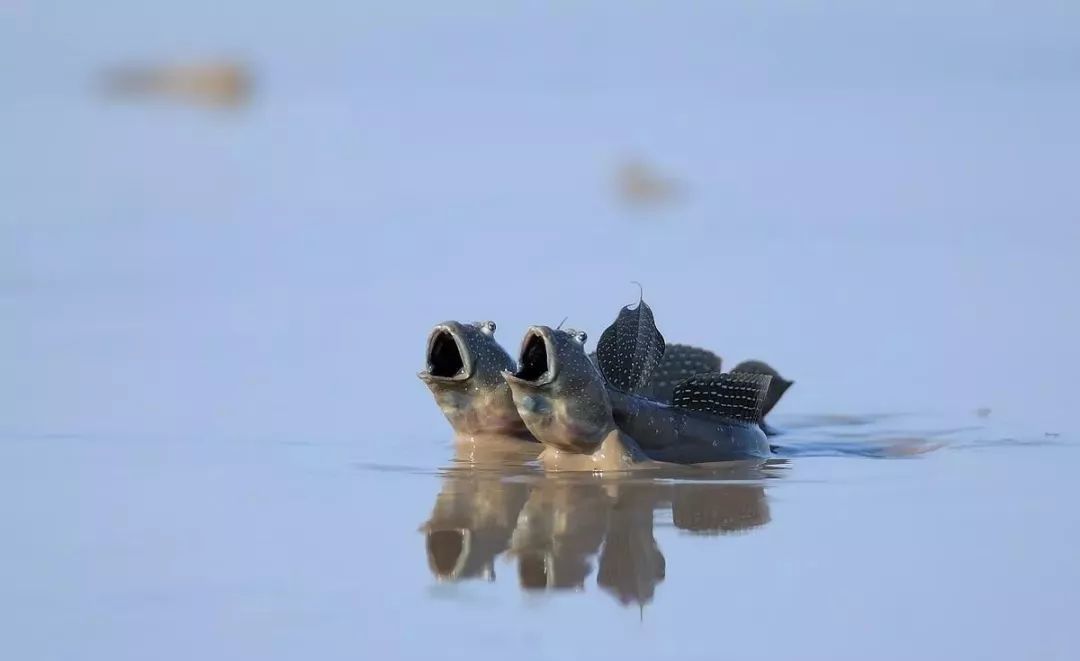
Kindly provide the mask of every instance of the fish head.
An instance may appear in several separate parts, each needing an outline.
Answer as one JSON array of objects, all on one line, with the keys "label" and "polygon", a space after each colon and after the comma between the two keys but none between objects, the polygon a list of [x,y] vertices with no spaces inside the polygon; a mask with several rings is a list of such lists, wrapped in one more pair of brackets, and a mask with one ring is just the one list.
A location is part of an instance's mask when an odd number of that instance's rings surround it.
[{"label": "fish head", "polygon": [[604,379],[585,351],[586,333],[570,330],[554,330],[546,326],[533,326],[528,329],[522,342],[516,371],[504,371],[503,376],[509,385],[518,414],[534,437],[547,445],[570,452],[589,452],[598,447],[615,425]]},{"label": "fish head", "polygon": [[417,374],[431,390],[438,406],[459,436],[471,436],[481,434],[527,436],[527,432],[518,414],[508,385],[501,375],[502,371],[515,367],[514,359],[495,341],[496,324],[491,321],[467,323],[447,321],[435,326],[428,336],[425,368]]}]

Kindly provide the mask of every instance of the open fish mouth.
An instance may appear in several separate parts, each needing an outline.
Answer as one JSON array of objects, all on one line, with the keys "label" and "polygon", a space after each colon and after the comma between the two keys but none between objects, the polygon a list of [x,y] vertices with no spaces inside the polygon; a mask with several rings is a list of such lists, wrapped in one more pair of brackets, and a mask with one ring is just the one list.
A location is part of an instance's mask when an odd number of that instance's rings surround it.
[{"label": "open fish mouth", "polygon": [[456,323],[444,323],[433,328],[428,340],[426,370],[420,373],[420,377],[426,380],[461,381],[468,379],[473,373],[473,358],[465,343],[460,325]]},{"label": "open fish mouth", "polygon": [[552,588],[556,584],[553,558],[551,554],[546,552],[532,552],[521,554],[518,564],[519,582],[523,588],[533,590],[546,590]]},{"label": "open fish mouth", "polygon": [[432,530],[428,532],[426,541],[429,564],[434,574],[441,580],[453,580],[460,576],[470,553],[472,538],[471,530],[462,528]]},{"label": "open fish mouth", "polygon": [[519,356],[517,372],[504,372],[504,376],[509,380],[516,383],[537,387],[549,384],[556,378],[558,366],[553,342],[551,329],[543,326],[535,326],[529,328],[522,342]]}]

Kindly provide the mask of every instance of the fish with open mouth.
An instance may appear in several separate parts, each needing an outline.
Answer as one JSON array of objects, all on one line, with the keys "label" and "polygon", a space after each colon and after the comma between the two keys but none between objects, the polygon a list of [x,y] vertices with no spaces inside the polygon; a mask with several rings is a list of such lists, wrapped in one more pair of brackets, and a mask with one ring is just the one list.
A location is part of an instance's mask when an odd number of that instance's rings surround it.
[{"label": "fish with open mouth", "polygon": [[768,459],[771,446],[759,423],[772,378],[769,374],[708,372],[688,378],[675,387],[671,404],[653,401],[634,392],[648,383],[663,354],[665,345],[646,304],[640,300],[636,314],[626,306],[598,343],[596,364],[585,354],[586,333],[540,326],[529,327],[522,342],[517,370],[501,372],[511,390],[517,410],[529,431],[546,446],[539,459],[546,468],[557,470],[619,470],[649,465],[649,460],[682,464]]},{"label": "fish with open mouth", "polygon": [[[466,323],[454,321],[447,321],[435,326],[428,335],[425,368],[417,374],[431,390],[436,401],[460,440],[500,436],[535,441],[519,415],[508,385],[501,375],[502,370],[513,371],[516,367],[515,361],[495,339],[496,324],[492,321]],[[710,351],[689,345],[673,344],[667,346],[661,361],[652,372],[652,377],[639,392],[642,396],[668,403],[673,395],[674,384],[692,375],[704,372],[720,371],[721,358]],[[594,363],[597,359],[594,353],[590,358]]]},{"label": "fish with open mouth", "polygon": [[417,374],[430,389],[439,407],[460,439],[473,439],[489,435],[535,441],[521,419],[514,405],[509,387],[500,372],[514,368],[515,362],[495,339],[496,323],[489,321],[466,323],[447,321],[434,327],[428,336],[426,368]]}]

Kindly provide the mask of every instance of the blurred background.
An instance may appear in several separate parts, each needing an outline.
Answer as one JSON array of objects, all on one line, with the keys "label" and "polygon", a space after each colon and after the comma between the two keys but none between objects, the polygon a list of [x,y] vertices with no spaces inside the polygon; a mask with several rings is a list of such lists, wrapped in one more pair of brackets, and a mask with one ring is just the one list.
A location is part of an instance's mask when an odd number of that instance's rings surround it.
[{"label": "blurred background", "polygon": [[[1070,658],[1077,594],[1074,457],[1080,234],[1080,4],[1063,0],[876,3],[783,1],[735,3],[553,2],[181,2],[0,0],[0,525],[11,532],[0,552],[0,636],[13,658],[330,658],[388,654],[479,656],[530,641],[518,658],[568,657],[586,644],[629,656],[715,658],[718,636],[736,658]],[[684,535],[663,507],[623,511],[652,565],[640,605],[652,599],[660,547],[668,569],[647,612],[598,599],[520,596],[515,566],[498,563],[498,583],[436,584],[418,527],[455,483],[431,477],[450,458],[450,430],[419,379],[428,329],[444,319],[496,320],[501,342],[514,352],[527,325],[565,323],[596,338],[638,291],[638,280],[667,340],[710,347],[726,360],[765,359],[796,383],[771,417],[843,414],[884,439],[919,437],[909,418],[867,425],[874,413],[929,415],[933,429],[990,425],[950,448],[913,461],[797,457],[780,479],[751,484],[755,531],[719,540]],[[593,595],[613,579],[599,570],[586,581]]]},{"label": "blurred background", "polygon": [[855,2],[679,3],[439,3],[55,2],[6,0],[0,3],[0,165],[5,427],[25,432],[335,436],[360,442],[364,424],[406,435],[443,433],[442,420],[416,376],[428,327],[446,318],[497,320],[502,343],[514,349],[527,324],[560,322],[597,334],[636,293],[639,280],[667,338],[714,348],[728,361],[765,358],[798,383],[784,403],[787,411],[840,412],[989,409],[1033,417],[1049,431],[1069,423],[1080,330],[1076,310],[1080,145],[1080,6],[1066,2],[919,2],[890,7]]}]

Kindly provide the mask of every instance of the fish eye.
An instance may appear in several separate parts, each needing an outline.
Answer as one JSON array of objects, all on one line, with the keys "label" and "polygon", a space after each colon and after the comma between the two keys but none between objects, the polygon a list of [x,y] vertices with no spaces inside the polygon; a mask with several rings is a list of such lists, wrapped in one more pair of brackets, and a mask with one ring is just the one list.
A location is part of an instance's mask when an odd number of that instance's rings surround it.
[{"label": "fish eye", "polygon": [[496,330],[496,322],[489,320],[474,323],[479,328],[484,332],[488,334],[493,334]]},{"label": "fish eye", "polygon": [[572,331],[571,333],[577,342],[584,344],[587,340],[587,333],[584,331]]}]

